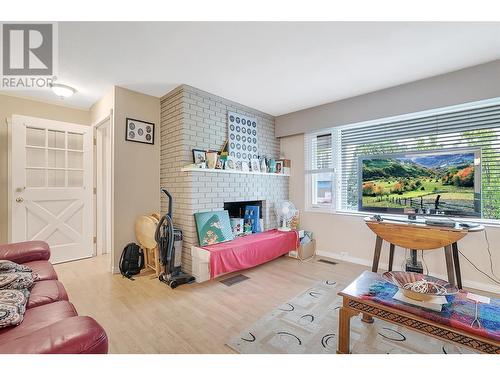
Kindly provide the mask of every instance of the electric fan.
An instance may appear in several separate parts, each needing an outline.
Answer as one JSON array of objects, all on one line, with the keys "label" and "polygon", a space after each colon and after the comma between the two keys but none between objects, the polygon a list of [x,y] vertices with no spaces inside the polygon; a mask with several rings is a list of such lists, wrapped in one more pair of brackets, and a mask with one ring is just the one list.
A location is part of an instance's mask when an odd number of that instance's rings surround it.
[{"label": "electric fan", "polygon": [[275,210],[276,216],[277,214],[278,222],[282,225],[277,230],[284,231],[288,231],[292,230],[287,226],[287,221],[293,218],[296,213],[296,209],[292,202],[288,201],[283,201],[276,204]]}]

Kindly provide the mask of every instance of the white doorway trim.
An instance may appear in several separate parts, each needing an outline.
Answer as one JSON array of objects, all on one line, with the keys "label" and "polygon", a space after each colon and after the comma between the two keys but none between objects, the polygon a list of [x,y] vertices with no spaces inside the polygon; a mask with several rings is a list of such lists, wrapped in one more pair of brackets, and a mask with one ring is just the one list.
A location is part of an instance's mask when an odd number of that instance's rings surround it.
[{"label": "white doorway trim", "polygon": [[93,124],[94,144],[94,215],[95,219],[94,226],[94,255],[100,255],[110,253],[111,257],[110,271],[113,272],[114,246],[114,217],[113,213],[114,207],[113,201],[114,191],[113,167],[114,163],[113,118],[113,113],[111,110],[109,115]]}]

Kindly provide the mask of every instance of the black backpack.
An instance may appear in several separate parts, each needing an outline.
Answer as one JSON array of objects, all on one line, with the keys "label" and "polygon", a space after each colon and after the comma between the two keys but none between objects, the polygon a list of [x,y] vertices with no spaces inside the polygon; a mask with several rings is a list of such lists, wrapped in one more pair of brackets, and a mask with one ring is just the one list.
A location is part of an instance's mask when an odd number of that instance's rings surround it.
[{"label": "black backpack", "polygon": [[125,246],[120,259],[119,266],[120,271],[123,276],[133,280],[132,275],[139,274],[144,267],[144,255],[143,251],[136,243],[130,243]]}]

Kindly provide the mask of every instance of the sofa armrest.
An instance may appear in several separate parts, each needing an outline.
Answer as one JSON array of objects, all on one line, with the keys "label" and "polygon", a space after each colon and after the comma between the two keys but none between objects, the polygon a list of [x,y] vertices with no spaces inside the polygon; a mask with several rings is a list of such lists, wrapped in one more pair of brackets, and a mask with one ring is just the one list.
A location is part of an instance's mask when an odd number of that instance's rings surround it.
[{"label": "sofa armrest", "polygon": [[40,241],[28,241],[26,242],[21,242],[17,243],[7,244],[0,245],[0,259],[12,261],[18,263],[26,263],[32,261],[45,260],[49,260],[50,256],[50,250],[49,246],[46,242]]},{"label": "sofa armrest", "polygon": [[0,353],[11,354],[106,354],[108,351],[108,338],[103,328],[93,318],[82,316],[77,316],[66,318],[53,324],[26,335],[10,341],[0,344]]}]

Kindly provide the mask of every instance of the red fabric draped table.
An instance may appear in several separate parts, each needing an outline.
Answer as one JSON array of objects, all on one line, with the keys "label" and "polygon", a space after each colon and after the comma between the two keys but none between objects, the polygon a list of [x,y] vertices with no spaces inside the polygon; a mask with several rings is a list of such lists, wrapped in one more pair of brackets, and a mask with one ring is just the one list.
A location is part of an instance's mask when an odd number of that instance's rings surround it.
[{"label": "red fabric draped table", "polygon": [[268,262],[300,247],[298,233],[294,231],[285,232],[274,229],[267,231],[239,237],[231,241],[202,247],[206,250],[210,252],[210,275],[212,279],[219,275],[249,268]]}]

